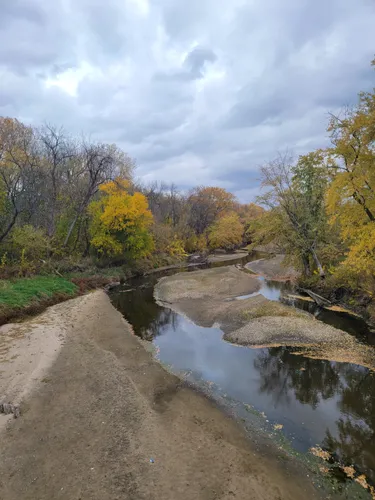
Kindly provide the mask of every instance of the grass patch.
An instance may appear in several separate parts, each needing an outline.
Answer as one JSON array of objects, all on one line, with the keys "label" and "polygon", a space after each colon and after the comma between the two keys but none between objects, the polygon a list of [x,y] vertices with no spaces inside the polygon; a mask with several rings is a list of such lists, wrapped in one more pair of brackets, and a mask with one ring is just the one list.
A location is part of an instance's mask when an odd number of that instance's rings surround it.
[{"label": "grass patch", "polygon": [[306,318],[306,313],[299,311],[292,307],[285,306],[279,303],[270,301],[260,305],[254,308],[243,312],[243,315],[246,320],[256,319],[257,318],[269,316],[273,316]]},{"label": "grass patch", "polygon": [[51,297],[57,293],[74,296],[78,289],[77,286],[72,282],[60,277],[45,277],[41,276],[27,279],[5,280],[0,280],[0,307],[24,307],[28,305],[33,301]]},{"label": "grass patch", "polygon": [[79,287],[69,280],[63,278],[52,276],[40,276],[32,278],[24,278],[12,280],[0,280],[0,324],[4,324],[11,319],[41,312],[42,310],[51,305],[73,297],[79,292]]}]

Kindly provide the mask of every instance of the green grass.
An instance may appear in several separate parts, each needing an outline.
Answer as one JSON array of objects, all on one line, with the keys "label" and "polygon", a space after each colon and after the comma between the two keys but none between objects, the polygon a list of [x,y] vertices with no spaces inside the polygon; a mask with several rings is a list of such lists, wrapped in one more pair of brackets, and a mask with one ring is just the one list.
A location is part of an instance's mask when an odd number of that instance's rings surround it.
[{"label": "green grass", "polygon": [[12,280],[0,280],[0,308],[5,309],[21,308],[26,307],[35,302],[38,302],[44,299],[49,299],[58,294],[69,296],[74,296],[79,288],[70,281],[63,278],[52,276],[39,276],[31,278],[23,278]]}]

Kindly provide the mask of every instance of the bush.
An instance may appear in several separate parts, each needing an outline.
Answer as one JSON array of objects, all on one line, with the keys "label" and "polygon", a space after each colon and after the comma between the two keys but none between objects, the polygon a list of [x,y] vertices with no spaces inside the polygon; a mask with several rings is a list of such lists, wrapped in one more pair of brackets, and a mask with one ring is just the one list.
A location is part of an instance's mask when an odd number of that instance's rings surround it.
[{"label": "bush", "polygon": [[51,249],[49,240],[43,231],[39,229],[37,229],[30,225],[23,225],[25,226],[15,228],[12,234],[11,243],[11,252],[15,259],[21,262],[21,260],[34,262],[39,260],[48,258]]}]

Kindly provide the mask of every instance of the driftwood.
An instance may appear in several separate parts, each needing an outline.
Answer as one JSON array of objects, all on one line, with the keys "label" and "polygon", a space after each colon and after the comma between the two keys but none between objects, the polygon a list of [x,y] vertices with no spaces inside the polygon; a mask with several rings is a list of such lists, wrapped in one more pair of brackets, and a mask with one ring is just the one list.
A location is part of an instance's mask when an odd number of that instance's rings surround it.
[{"label": "driftwood", "polygon": [[305,293],[311,297],[319,306],[323,307],[332,305],[332,303],[327,299],[315,293],[310,290],[301,288],[301,291]]},{"label": "driftwood", "polygon": [[19,405],[15,405],[10,403],[0,403],[0,413],[7,414],[13,414],[14,416],[14,418],[18,418],[20,415],[20,410]]}]

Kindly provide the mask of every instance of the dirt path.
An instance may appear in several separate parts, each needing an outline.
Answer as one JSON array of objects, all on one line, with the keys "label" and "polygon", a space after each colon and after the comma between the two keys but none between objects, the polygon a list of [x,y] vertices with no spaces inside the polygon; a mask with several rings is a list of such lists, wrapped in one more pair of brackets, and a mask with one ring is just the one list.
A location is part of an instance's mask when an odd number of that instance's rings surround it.
[{"label": "dirt path", "polygon": [[239,426],[204,397],[182,384],[180,380],[166,372],[152,357],[132,334],[128,326],[103,292],[97,292],[68,302],[55,313],[55,318],[66,330],[65,342],[51,370],[21,407],[21,417],[8,423],[0,436],[0,500],[108,499],[207,500],[221,499],[295,500],[316,498],[315,491],[304,473],[295,471],[288,461],[281,466],[275,459],[260,455]]}]

